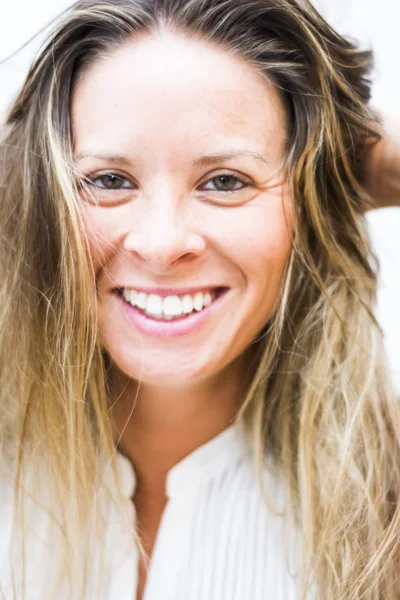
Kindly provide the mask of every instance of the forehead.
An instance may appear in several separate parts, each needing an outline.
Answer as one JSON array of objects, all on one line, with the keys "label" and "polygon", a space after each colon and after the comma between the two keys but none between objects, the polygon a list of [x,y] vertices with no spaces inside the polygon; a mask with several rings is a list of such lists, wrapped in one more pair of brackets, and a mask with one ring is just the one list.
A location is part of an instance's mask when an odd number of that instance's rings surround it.
[{"label": "forehead", "polygon": [[285,132],[285,116],[282,102],[275,87],[245,60],[208,42],[177,34],[164,32],[128,41],[112,53],[94,62],[79,78],[72,99],[72,120],[75,147],[81,151],[80,145],[117,144],[120,150],[129,151],[134,143],[178,144],[203,146],[221,138],[247,138],[258,151],[267,153],[272,138],[277,145],[284,144]]}]

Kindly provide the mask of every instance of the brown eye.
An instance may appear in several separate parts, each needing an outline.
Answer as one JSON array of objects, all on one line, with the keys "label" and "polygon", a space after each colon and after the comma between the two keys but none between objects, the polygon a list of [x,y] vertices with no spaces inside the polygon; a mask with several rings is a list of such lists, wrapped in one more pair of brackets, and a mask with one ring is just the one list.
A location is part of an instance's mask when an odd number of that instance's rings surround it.
[{"label": "brown eye", "polygon": [[222,174],[214,177],[204,184],[203,189],[208,191],[212,191],[229,192],[238,191],[249,185],[248,183],[241,180],[237,177],[229,174]]},{"label": "brown eye", "polygon": [[104,174],[89,178],[90,183],[94,186],[100,189],[107,190],[115,190],[128,189],[132,188],[132,184],[125,178],[119,175],[112,173]]}]

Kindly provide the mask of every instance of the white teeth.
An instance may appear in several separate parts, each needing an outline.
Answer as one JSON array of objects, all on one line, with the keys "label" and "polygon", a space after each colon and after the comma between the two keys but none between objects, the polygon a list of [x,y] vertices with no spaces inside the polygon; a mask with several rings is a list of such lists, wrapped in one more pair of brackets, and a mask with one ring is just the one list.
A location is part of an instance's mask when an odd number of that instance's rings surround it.
[{"label": "white teeth", "polygon": [[135,290],[131,290],[130,293],[130,302],[134,307],[136,303],[136,301],[138,294]]},{"label": "white teeth", "polygon": [[135,303],[137,307],[143,310],[147,309],[146,308],[147,298],[147,294],[143,292],[139,292],[136,298],[136,302]]},{"label": "white teeth", "polygon": [[124,290],[123,292],[123,296],[126,301],[130,303],[131,303],[134,307],[137,294],[138,293],[134,290]]},{"label": "white teeth", "polygon": [[168,296],[164,298],[163,305],[163,312],[166,317],[180,316],[182,313],[182,308],[181,301],[179,296],[171,295],[173,296]]},{"label": "white teeth", "polygon": [[147,298],[146,306],[145,308],[147,313],[148,313],[155,316],[161,316],[163,313],[163,302],[161,297],[155,294],[150,294]]},{"label": "white teeth", "polygon": [[193,310],[193,301],[191,296],[189,295],[185,295],[182,299],[182,312],[185,314],[190,314]]},{"label": "white teeth", "polygon": [[203,293],[199,292],[200,293],[196,293],[196,294],[193,301],[193,308],[198,312],[202,310],[203,306]]},{"label": "white teeth", "polygon": [[160,296],[157,294],[149,294],[131,289],[125,289],[123,292],[123,298],[133,306],[136,306],[150,316],[166,320],[170,320],[184,315],[188,315],[194,311],[199,312],[204,308],[211,304],[215,296],[213,292],[199,292],[193,295],[187,294],[181,297],[177,295],[172,295],[165,297]]},{"label": "white teeth", "polygon": [[206,307],[211,304],[212,300],[212,296],[210,292],[206,292],[204,295],[203,302],[204,307]]}]

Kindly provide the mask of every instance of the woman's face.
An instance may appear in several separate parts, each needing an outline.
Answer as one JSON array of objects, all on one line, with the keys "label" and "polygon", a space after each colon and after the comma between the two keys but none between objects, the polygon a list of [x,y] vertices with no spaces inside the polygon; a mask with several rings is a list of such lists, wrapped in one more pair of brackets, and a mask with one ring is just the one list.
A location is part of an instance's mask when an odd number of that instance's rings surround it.
[{"label": "woman's face", "polygon": [[130,41],[109,56],[94,63],[79,79],[72,100],[74,152],[80,173],[92,183],[82,190],[82,212],[89,240],[97,284],[97,303],[101,341],[118,368],[128,376],[151,383],[174,386],[206,379],[219,373],[243,353],[270,319],[279,295],[285,263],[291,246],[291,198],[282,176],[286,134],[284,109],[276,89],[243,60],[202,41],[176,34],[161,33]]}]

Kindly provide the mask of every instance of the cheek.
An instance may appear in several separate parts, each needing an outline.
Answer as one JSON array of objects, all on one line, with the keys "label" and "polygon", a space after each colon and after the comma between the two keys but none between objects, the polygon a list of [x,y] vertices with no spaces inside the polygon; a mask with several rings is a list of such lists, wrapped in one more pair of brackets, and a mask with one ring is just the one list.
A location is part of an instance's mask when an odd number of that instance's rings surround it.
[{"label": "cheek", "polygon": [[267,285],[270,287],[275,281],[279,283],[292,245],[293,227],[293,220],[291,204],[281,198],[270,197],[241,208],[232,219],[230,223],[221,228],[225,233],[224,245],[229,249],[230,256],[242,272],[248,285],[259,287]]},{"label": "cheek", "polygon": [[[271,282],[283,271],[285,262],[291,246],[293,224],[291,198],[284,196],[281,189],[279,193],[263,196],[251,203],[236,209],[227,209],[216,212],[207,210],[203,207],[195,220],[202,233],[208,240],[213,248],[220,252],[241,271],[245,278],[253,283],[262,284],[263,277]],[[124,212],[117,209],[107,210],[91,205],[84,205],[81,213],[84,229],[88,240],[90,256],[96,274],[113,258],[124,234],[124,225],[128,217]]]},{"label": "cheek", "polygon": [[280,201],[264,207],[258,206],[242,215],[240,227],[236,228],[236,263],[242,272],[244,281],[244,291],[241,318],[240,337],[242,345],[246,347],[260,334],[273,315],[277,307],[283,288],[287,262],[291,253],[294,227],[291,206],[284,207]]},{"label": "cheek", "polygon": [[82,208],[81,213],[84,231],[88,241],[90,258],[96,274],[109,259],[116,250],[120,227],[119,224],[121,220],[117,215],[113,215],[102,209],[94,206],[86,205]]}]

